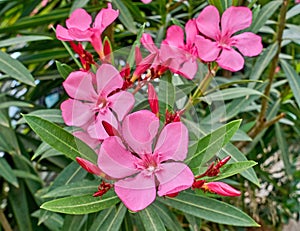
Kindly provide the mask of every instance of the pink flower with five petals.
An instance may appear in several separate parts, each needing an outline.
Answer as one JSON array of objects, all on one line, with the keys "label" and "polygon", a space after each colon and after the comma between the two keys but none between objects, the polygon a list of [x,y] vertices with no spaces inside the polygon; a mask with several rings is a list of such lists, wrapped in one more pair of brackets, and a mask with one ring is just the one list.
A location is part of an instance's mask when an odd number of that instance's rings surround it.
[{"label": "pink flower with five petals", "polygon": [[94,23],[92,27],[90,27],[92,21],[92,17],[85,10],[81,8],[77,9],[71,14],[69,19],[66,20],[67,29],[58,24],[56,31],[56,35],[59,40],[66,41],[89,41],[99,55],[101,59],[104,59],[103,48],[101,37],[102,32],[117,18],[119,14],[119,10],[113,10],[111,4],[109,3],[107,8],[100,11],[97,15]]},{"label": "pink flower with five petals", "polygon": [[196,49],[194,45],[195,38],[198,33],[195,20],[191,19],[186,23],[185,27],[186,39],[186,43],[184,43],[184,33],[183,29],[179,26],[175,25],[170,26],[167,31],[166,39],[162,42],[160,50],[160,56],[163,61],[166,62],[169,60],[169,67],[172,72],[179,74],[183,76],[188,79],[193,79],[198,69],[198,65],[196,61],[197,53]]},{"label": "pink flower with five petals", "polygon": [[[232,71],[237,71],[243,68],[244,62],[242,55],[252,57],[261,53],[263,46],[262,47],[261,37],[251,32],[246,32],[233,36],[233,34],[250,26],[252,21],[252,13],[250,9],[246,7],[230,7],[223,13],[221,21],[221,31],[220,28],[220,16],[216,7],[212,6],[208,6],[201,12],[196,20],[197,26],[201,34],[196,36],[195,45],[196,45],[199,58],[206,62],[216,61],[220,67]],[[238,53],[233,47],[237,48],[239,51]]]},{"label": "pink flower with five petals", "polygon": [[[194,180],[193,174],[187,165],[182,162],[186,157],[188,148],[188,132],[186,127],[180,122],[176,122],[166,125],[162,130],[157,140],[155,139],[157,135],[159,126],[159,120],[154,113],[146,110],[142,110],[128,115],[123,120],[121,131],[123,138],[112,136],[104,140],[101,146],[98,158],[98,167],[112,178],[120,179],[115,182],[114,187],[116,193],[127,207],[133,211],[139,211],[145,208],[155,200],[156,196],[156,192],[160,196],[176,193],[191,187]],[[153,143],[155,143],[155,148],[152,150]]]},{"label": "pink flower with five petals", "polygon": [[90,136],[93,138],[101,140],[107,138],[108,135],[102,123],[104,121],[105,121],[117,129],[119,123],[132,108],[134,104],[134,97],[131,93],[123,91],[119,91],[115,93],[115,91],[121,89],[123,85],[123,81],[118,70],[110,64],[102,64],[98,69],[95,75],[88,72],[78,71],[72,72],[64,82],[63,85],[66,91],[71,98],[65,101],[61,105],[62,115],[66,124],[70,126],[76,126],[86,128]]}]

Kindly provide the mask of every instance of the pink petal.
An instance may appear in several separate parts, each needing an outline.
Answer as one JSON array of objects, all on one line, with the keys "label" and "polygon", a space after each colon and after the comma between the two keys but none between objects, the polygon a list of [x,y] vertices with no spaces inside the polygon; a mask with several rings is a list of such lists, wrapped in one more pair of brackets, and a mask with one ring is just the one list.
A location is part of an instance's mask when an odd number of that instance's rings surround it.
[{"label": "pink petal", "polygon": [[103,8],[97,15],[95,19],[94,25],[93,27],[98,29],[100,32],[101,33],[118,17],[119,13],[119,11],[117,10],[113,10],[110,3],[108,3],[108,7],[107,9]]},{"label": "pink petal", "polygon": [[239,50],[244,56],[248,56],[250,57],[255,56],[261,53],[263,48],[262,41],[261,37],[253,33],[249,32],[246,32],[235,36],[230,39],[234,41],[234,46],[239,49]]},{"label": "pink petal", "polygon": [[180,27],[176,25],[171,25],[167,30],[166,39],[164,41],[170,46],[171,46],[178,48],[183,48],[184,46],[184,33],[181,27]]},{"label": "pink petal", "polygon": [[205,183],[205,185],[208,189],[210,191],[223,196],[240,196],[241,194],[241,192],[233,188],[227,184],[222,182],[208,182],[210,183]]},{"label": "pink petal", "polygon": [[70,36],[68,30],[60,25],[57,25],[56,30],[56,35],[57,39],[64,41],[72,41],[73,39],[74,38]]},{"label": "pink petal", "polygon": [[250,26],[252,22],[252,14],[251,10],[247,7],[239,7],[231,6],[223,13],[221,21],[222,35],[223,36],[227,36],[229,37],[236,32],[244,29]]},{"label": "pink petal", "polygon": [[181,67],[180,67],[176,73],[181,75],[187,79],[193,79],[196,74],[198,69],[198,65],[195,59],[194,61],[193,58],[191,58],[189,59],[183,63]]},{"label": "pink petal", "polygon": [[79,100],[68,99],[61,104],[62,116],[65,122],[68,126],[79,126],[79,127],[84,125],[87,123],[91,122],[91,118],[92,119],[94,114],[91,108],[91,105],[77,101]]},{"label": "pink petal", "polygon": [[175,193],[187,189],[191,187],[194,181],[194,176],[192,172],[186,164],[175,162],[171,162],[173,163],[169,163],[161,164],[161,170],[155,173],[156,176],[159,182],[158,193],[159,196],[163,196],[169,194]]},{"label": "pink petal", "polygon": [[236,51],[234,49],[226,50],[228,49],[223,49],[220,55],[217,60],[216,60],[219,66],[227,70],[233,71],[237,71],[242,69],[244,65],[244,60],[242,56]]},{"label": "pink petal", "polygon": [[188,149],[188,131],[184,124],[180,122],[175,122],[168,124],[164,127],[159,136],[154,152],[156,153],[160,153],[161,157],[161,161],[169,160],[170,159],[179,161],[183,161],[186,157]]},{"label": "pink petal", "polygon": [[96,101],[98,97],[96,93],[92,82],[94,77],[92,73],[81,71],[76,71],[71,73],[68,77],[63,83],[64,88],[70,97],[76,99],[80,100],[84,100],[92,102]]},{"label": "pink petal", "polygon": [[133,156],[130,152],[126,150],[120,138],[115,136],[111,136],[104,140],[101,146],[98,156],[98,167],[104,172],[110,176],[114,178],[122,178],[130,176],[138,172],[135,166],[134,162],[136,157]]},{"label": "pink petal", "polygon": [[[160,53],[159,55],[161,59],[163,62],[167,62],[169,61],[170,65],[174,65],[169,67],[174,68],[175,68],[179,66],[184,60],[185,59],[185,55],[189,55],[189,53],[182,48],[177,47],[169,45],[166,40],[164,40],[161,45],[160,48]],[[168,60],[169,59],[170,59],[172,60]]]},{"label": "pink petal", "polygon": [[121,91],[119,92],[114,94],[107,99],[111,102],[110,108],[115,112],[117,116],[119,121],[122,121],[126,115],[130,112],[134,105],[135,100],[133,95],[131,93],[123,91]]},{"label": "pink petal", "polygon": [[156,92],[152,84],[150,83],[148,83],[148,102],[150,106],[151,111],[157,116],[159,116],[159,106],[158,97]]},{"label": "pink petal", "polygon": [[151,176],[146,176],[141,173],[135,176],[135,177],[117,181],[114,185],[115,191],[116,193],[128,209],[135,212],[139,211],[145,208],[149,205],[155,200],[156,196],[155,180],[153,175]]},{"label": "pink petal", "polygon": [[74,10],[69,19],[66,20],[67,29],[68,28],[76,28],[82,31],[84,31],[90,28],[90,23],[91,25],[92,19],[91,17],[84,9],[80,8],[75,10]]},{"label": "pink petal", "polygon": [[194,44],[196,36],[198,33],[197,25],[196,24],[196,20],[194,19],[189,19],[185,26],[186,40],[186,42],[187,46],[191,47]]},{"label": "pink petal", "polygon": [[149,3],[153,1],[151,0],[141,0],[144,4],[148,4]]},{"label": "pink petal", "polygon": [[87,130],[89,135],[93,138],[100,140],[106,139],[109,135],[106,131],[104,127],[102,122],[105,121],[110,124],[110,125],[116,129],[118,129],[118,122],[115,117],[113,113],[111,112],[109,108],[106,109],[108,110],[104,113],[99,112],[95,121],[89,126]]},{"label": "pink petal", "polygon": [[122,87],[123,85],[123,81],[118,70],[113,66],[109,64],[102,64],[98,69],[96,73],[97,88],[97,92],[103,96],[104,97],[106,96],[113,91]]},{"label": "pink petal", "polygon": [[196,23],[199,31],[206,36],[212,39],[217,40],[217,38],[220,34],[220,30],[219,26],[220,20],[220,16],[218,11],[216,7],[212,6],[207,6],[207,7],[203,9],[196,20]]},{"label": "pink petal", "polygon": [[79,130],[79,131],[72,132],[74,133],[72,134],[84,142],[88,145],[93,149],[94,149],[98,146],[100,145],[100,140],[96,139],[91,137],[87,132]]},{"label": "pink petal", "polygon": [[154,113],[146,110],[141,110],[128,115],[124,118],[122,126],[122,133],[124,138],[128,144],[136,153],[141,154],[147,154],[152,153],[152,143],[153,139],[156,135],[159,127],[159,120]]},{"label": "pink petal", "polygon": [[141,38],[141,42],[146,49],[152,53],[154,53],[158,52],[158,48],[156,47],[150,34],[144,33],[143,34]]},{"label": "pink petal", "polygon": [[93,32],[90,30],[85,30],[83,31],[79,29],[75,28],[69,28],[68,31],[69,35],[74,39],[72,40],[81,41],[91,41],[91,36],[92,38]]},{"label": "pink petal", "polygon": [[217,43],[203,37],[204,36],[197,35],[195,41],[195,43],[197,50],[199,58],[206,62],[208,62],[215,61],[219,55],[219,54],[221,50],[222,49],[218,48]]}]

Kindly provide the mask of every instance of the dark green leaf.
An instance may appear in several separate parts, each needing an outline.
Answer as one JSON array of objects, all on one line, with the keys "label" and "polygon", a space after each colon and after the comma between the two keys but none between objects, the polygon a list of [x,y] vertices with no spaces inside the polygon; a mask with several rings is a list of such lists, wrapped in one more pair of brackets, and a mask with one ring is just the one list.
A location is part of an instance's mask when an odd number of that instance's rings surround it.
[{"label": "dark green leaf", "polygon": [[53,123],[49,121],[43,119],[37,116],[31,115],[24,115],[25,120],[30,126],[41,138],[45,142],[58,151],[64,154],[68,157],[74,160],[77,157],[81,157],[90,161],[96,163],[97,156],[95,152],[87,145],[82,141],[60,127]]},{"label": "dark green leaf", "polygon": [[0,177],[1,175],[4,179],[5,180],[16,187],[19,187],[17,179],[12,169],[4,157],[1,157],[0,160]]},{"label": "dark green leaf", "polygon": [[177,197],[171,198],[162,198],[158,199],[163,203],[173,207],[185,213],[210,221],[218,223],[236,226],[251,227],[258,227],[259,225],[251,218],[246,214],[240,210],[233,206],[224,202],[203,196],[196,195],[192,193],[182,192]]},{"label": "dark green leaf", "polygon": [[166,230],[164,225],[162,221],[156,212],[153,206],[151,205],[149,206],[138,213],[143,223],[144,227],[146,231],[161,231]]}]

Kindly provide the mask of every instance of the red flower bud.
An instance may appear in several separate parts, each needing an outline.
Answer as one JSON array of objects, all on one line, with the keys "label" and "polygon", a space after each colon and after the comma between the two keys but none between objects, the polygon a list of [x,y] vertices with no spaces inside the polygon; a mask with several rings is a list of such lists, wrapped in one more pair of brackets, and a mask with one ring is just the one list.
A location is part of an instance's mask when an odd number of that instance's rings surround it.
[{"label": "red flower bud", "polygon": [[225,183],[221,182],[208,182],[210,183],[206,183],[203,185],[203,189],[206,190],[211,191],[209,192],[215,193],[219,195],[226,196],[240,196],[241,194],[241,192],[237,190]]},{"label": "red flower bud", "polygon": [[154,88],[152,84],[150,83],[148,83],[148,101],[152,112],[158,117],[159,117],[159,107],[158,98]]}]

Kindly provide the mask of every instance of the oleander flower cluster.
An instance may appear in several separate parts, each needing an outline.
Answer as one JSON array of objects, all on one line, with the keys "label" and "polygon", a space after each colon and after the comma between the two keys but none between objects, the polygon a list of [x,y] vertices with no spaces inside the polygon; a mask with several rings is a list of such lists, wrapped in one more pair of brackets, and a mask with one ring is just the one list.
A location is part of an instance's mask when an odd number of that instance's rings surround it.
[{"label": "oleander flower cluster", "polygon": [[[194,78],[198,70],[198,63],[213,64],[218,67],[232,71],[240,71],[244,65],[244,56],[257,56],[262,50],[261,37],[250,32],[236,33],[249,27],[252,21],[252,13],[247,7],[230,7],[223,14],[221,18],[217,9],[213,6],[206,7],[197,18],[191,19],[186,23],[184,29],[177,25],[170,26],[167,30],[165,39],[159,45],[155,44],[150,34],[143,33],[140,42],[149,53],[144,58],[138,46],[135,50],[135,64],[133,68],[127,65],[120,70],[112,64],[112,47],[104,39],[102,35],[104,30],[118,18],[119,11],[114,9],[109,3],[107,8],[102,9],[96,16],[93,23],[92,16],[83,9],[76,9],[66,21],[66,28],[58,24],[56,30],[56,37],[63,41],[69,41],[71,46],[79,57],[82,65],[82,69],[71,72],[62,85],[70,98],[61,104],[62,115],[66,125],[79,128],[73,134],[94,149],[98,156],[97,164],[78,157],[77,162],[89,172],[104,179],[94,196],[101,196],[109,190],[114,190],[126,207],[133,211],[140,211],[154,202],[157,196],[162,197],[166,196],[173,197],[182,191],[189,189],[193,190],[198,189],[225,196],[237,196],[241,193],[222,182],[207,182],[201,178],[219,175],[220,169],[230,159],[228,158],[210,166],[205,173],[196,177],[185,161],[188,152],[189,138],[188,130],[180,118],[184,115],[184,108],[179,108],[173,111],[160,112],[157,91],[153,85],[154,80],[158,81],[165,72],[169,71],[189,80]],[[149,110],[135,110],[135,93],[144,88],[148,89]],[[90,43],[99,57],[99,61],[94,59],[93,55],[83,48],[82,42]],[[151,1],[142,1],[146,3]]]}]

